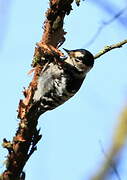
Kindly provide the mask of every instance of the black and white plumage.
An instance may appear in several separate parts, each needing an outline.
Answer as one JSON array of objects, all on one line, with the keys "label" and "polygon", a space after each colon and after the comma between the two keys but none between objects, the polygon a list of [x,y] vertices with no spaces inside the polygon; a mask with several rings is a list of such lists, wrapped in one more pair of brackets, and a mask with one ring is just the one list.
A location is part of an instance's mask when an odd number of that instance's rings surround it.
[{"label": "black and white plumage", "polygon": [[86,76],[87,72],[89,72],[92,67],[93,67],[94,63],[94,58],[92,54],[88,51],[83,49],[74,50],[68,51],[70,50],[63,49],[68,53],[68,57],[64,59],[65,60],[61,63],[53,62],[48,63],[42,70],[42,71],[38,80],[37,90],[36,90],[33,98],[35,105],[37,102],[38,106],[37,112],[39,115],[49,110],[51,110],[57,107],[65,102],[69,99],[76,94],[76,93],[80,88]]}]

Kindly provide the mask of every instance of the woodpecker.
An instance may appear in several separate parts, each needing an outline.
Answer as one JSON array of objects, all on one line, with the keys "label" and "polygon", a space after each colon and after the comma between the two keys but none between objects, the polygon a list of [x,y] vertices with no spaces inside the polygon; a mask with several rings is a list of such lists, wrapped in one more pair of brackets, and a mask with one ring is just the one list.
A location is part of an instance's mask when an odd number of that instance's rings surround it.
[{"label": "woodpecker", "polygon": [[34,100],[35,105],[38,104],[37,107],[36,112],[40,115],[49,110],[51,110],[59,106],[64,103],[73,96],[75,95],[80,88],[86,76],[86,74],[90,71],[94,64],[94,58],[92,54],[88,51],[84,49],[70,50],[64,49],[66,52],[68,56],[64,58],[64,61],[61,57],[61,63],[53,61],[49,62],[42,70],[39,77],[38,82],[37,89],[33,97],[33,102]]}]

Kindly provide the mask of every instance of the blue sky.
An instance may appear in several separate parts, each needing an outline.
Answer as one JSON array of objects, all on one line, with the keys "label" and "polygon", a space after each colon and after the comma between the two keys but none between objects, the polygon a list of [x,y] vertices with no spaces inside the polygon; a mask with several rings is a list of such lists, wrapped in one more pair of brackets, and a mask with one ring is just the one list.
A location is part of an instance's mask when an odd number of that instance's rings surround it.
[{"label": "blue sky", "polygon": [[[123,48],[117,49],[110,52],[96,60],[94,67],[88,75],[80,91],[70,100],[58,108],[41,116],[38,127],[41,127],[41,132],[43,136],[42,140],[38,143],[38,149],[31,158],[24,169],[26,172],[26,180],[42,179],[51,180],[87,180],[100,166],[105,158],[102,152],[99,143],[100,139],[103,143],[104,148],[107,153],[112,141],[113,132],[117,124],[117,120],[122,108],[126,105],[127,93],[127,83],[126,72],[127,62],[126,58],[127,48],[126,44]],[[0,94],[1,104],[0,102],[1,112],[0,143],[5,136],[9,141],[14,136],[18,123],[16,110],[18,106],[19,99],[23,98],[22,93],[23,87],[27,87],[32,77],[26,74],[31,68],[31,63],[35,45],[41,38],[42,32],[42,24],[45,18],[44,13],[48,6],[48,0],[27,1],[7,0],[3,2],[10,3],[9,8],[4,10],[0,18],[2,42],[0,52],[0,79],[1,85]],[[66,41],[62,47],[69,49],[86,48],[95,54],[105,46],[126,39],[126,29],[116,20],[111,24],[106,26],[91,46],[87,47],[85,45],[93,36],[101,24],[103,20],[108,20],[111,18],[108,13],[94,4],[92,0],[82,2],[80,7],[73,5],[73,10],[70,15],[66,17],[64,27],[67,32]],[[118,168],[122,180],[126,180],[127,162],[126,147],[123,152],[120,166]],[[0,147],[0,169],[2,173],[4,168],[3,164],[7,151]],[[125,0],[118,1],[112,0],[107,0],[120,10],[125,7]],[[113,180],[117,180],[117,176],[113,175]],[[122,16],[127,16],[127,11]],[[7,24],[4,23],[6,17]],[[2,8],[2,0],[0,4]]]}]

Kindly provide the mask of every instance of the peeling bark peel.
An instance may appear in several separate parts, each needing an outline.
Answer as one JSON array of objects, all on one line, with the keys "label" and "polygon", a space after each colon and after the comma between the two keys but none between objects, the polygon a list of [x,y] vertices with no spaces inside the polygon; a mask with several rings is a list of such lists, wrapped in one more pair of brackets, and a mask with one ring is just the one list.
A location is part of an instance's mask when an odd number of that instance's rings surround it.
[{"label": "peeling bark peel", "polygon": [[[3,180],[24,180],[22,179],[26,177],[25,176],[23,172],[23,169],[27,161],[33,153],[37,148],[36,146],[39,140],[41,139],[40,130],[37,130],[38,118],[40,117],[34,112],[30,111],[33,105],[33,96],[35,91],[37,87],[38,78],[42,69],[44,64],[42,65],[41,65],[37,63],[34,67],[34,75],[32,80],[27,89],[24,90],[23,93],[25,97],[23,100],[20,100],[18,110],[18,118],[20,119],[19,126],[15,135],[13,138],[12,142],[8,141],[5,138],[3,141],[3,147],[7,149],[8,153],[6,163],[6,169],[1,176]],[[37,45],[35,48],[34,56],[35,60],[47,55],[47,54],[55,60],[55,55],[60,56],[64,55],[57,49],[65,40],[64,36],[66,33],[63,28],[63,22],[65,15],[68,15],[72,9],[71,3],[72,5],[73,0],[50,0],[49,5],[51,7],[47,10],[46,15],[46,19],[44,23],[44,32],[41,40]]]}]

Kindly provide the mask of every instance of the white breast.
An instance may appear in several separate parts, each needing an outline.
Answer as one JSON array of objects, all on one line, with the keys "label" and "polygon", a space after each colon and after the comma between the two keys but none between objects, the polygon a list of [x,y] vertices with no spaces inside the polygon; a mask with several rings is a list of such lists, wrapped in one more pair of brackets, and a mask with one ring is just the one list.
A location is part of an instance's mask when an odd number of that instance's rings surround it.
[{"label": "white breast", "polygon": [[66,85],[66,79],[62,76],[63,72],[63,69],[59,68],[60,67],[56,64],[50,63],[46,70],[42,71],[38,81],[37,90],[35,91],[34,98],[33,96],[34,101],[38,101],[42,97],[48,92],[52,90],[53,90],[54,86],[56,87],[56,90],[59,96],[62,96],[64,90]]}]

